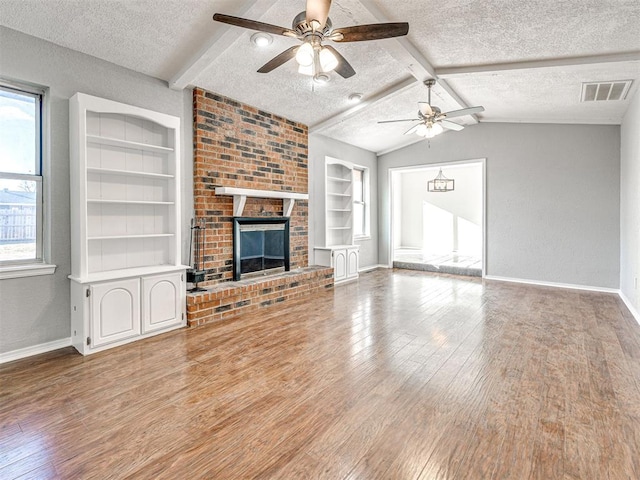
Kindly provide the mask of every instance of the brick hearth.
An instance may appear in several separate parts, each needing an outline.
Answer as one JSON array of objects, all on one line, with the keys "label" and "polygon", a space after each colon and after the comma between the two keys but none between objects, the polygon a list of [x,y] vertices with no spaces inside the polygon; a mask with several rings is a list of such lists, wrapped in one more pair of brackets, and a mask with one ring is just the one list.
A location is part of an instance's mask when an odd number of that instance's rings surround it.
[{"label": "brick hearth", "polygon": [[257,277],[234,282],[223,282],[206,288],[205,292],[187,293],[187,314],[189,326],[197,326],[229,318],[261,308],[313,293],[320,290],[333,287],[333,268],[315,266],[263,277]]}]

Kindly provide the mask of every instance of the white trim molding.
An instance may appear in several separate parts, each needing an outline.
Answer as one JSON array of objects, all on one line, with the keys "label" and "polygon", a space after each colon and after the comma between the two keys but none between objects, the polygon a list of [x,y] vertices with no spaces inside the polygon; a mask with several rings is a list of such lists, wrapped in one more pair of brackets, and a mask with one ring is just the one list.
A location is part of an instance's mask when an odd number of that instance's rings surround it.
[{"label": "white trim molding", "polygon": [[582,285],[549,282],[532,280],[498,276],[486,275],[483,279],[496,281],[518,283],[541,286],[588,291],[619,294],[619,290],[614,288],[590,286]]},{"label": "white trim molding", "polygon": [[618,291],[619,296],[639,325],[640,325],[640,313],[626,296],[622,291]]},{"label": "white trim molding", "polygon": [[359,273],[363,273],[368,272],[379,269],[387,269],[392,268],[387,265],[379,264],[374,264],[376,265],[371,265],[363,267],[359,269]]},{"label": "white trim molding", "polygon": [[67,347],[72,345],[71,339],[70,337],[45,343],[3,353],[0,353],[0,364],[5,363],[40,354]]},{"label": "white trim molding", "polygon": [[0,267],[0,280],[6,279],[45,275],[50,275],[54,273],[57,266],[55,265],[43,263],[32,263],[28,264],[11,266],[6,266]]}]

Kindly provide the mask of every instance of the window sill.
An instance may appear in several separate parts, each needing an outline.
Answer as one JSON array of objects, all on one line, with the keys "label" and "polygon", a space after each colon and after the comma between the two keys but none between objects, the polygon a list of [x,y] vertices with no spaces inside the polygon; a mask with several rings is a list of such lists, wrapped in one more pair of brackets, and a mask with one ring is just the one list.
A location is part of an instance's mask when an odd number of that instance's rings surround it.
[{"label": "window sill", "polygon": [[50,275],[54,273],[57,265],[42,263],[37,264],[33,264],[19,265],[0,267],[0,280],[25,277],[46,275]]},{"label": "window sill", "polygon": [[371,236],[369,235],[362,235],[360,236],[354,236],[354,241],[358,241],[371,240]]}]

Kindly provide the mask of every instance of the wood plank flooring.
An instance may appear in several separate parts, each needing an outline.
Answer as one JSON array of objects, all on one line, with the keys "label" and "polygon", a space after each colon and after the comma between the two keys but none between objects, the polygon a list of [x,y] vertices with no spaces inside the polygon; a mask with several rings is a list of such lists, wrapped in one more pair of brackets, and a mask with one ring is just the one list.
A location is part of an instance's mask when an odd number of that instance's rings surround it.
[{"label": "wood plank flooring", "polygon": [[615,295],[519,285],[412,271],[394,270],[365,273],[360,280],[308,298],[221,323],[176,331],[84,358],[69,348],[0,366],[0,479],[71,479],[304,479],[601,479],[624,480],[640,478],[640,327]]}]

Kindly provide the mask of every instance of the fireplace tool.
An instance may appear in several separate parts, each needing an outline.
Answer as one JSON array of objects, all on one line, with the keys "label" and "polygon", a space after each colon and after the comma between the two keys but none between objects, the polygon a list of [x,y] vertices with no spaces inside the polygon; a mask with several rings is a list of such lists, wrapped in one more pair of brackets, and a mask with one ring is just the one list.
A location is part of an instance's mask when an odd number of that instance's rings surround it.
[{"label": "fireplace tool", "polygon": [[203,268],[203,250],[205,242],[205,222],[203,218],[191,220],[191,227],[190,264],[193,259],[192,268],[187,269],[187,282],[194,284],[194,287],[188,290],[190,292],[201,292],[206,290],[198,287],[198,283],[204,280],[205,275],[205,271]]}]

